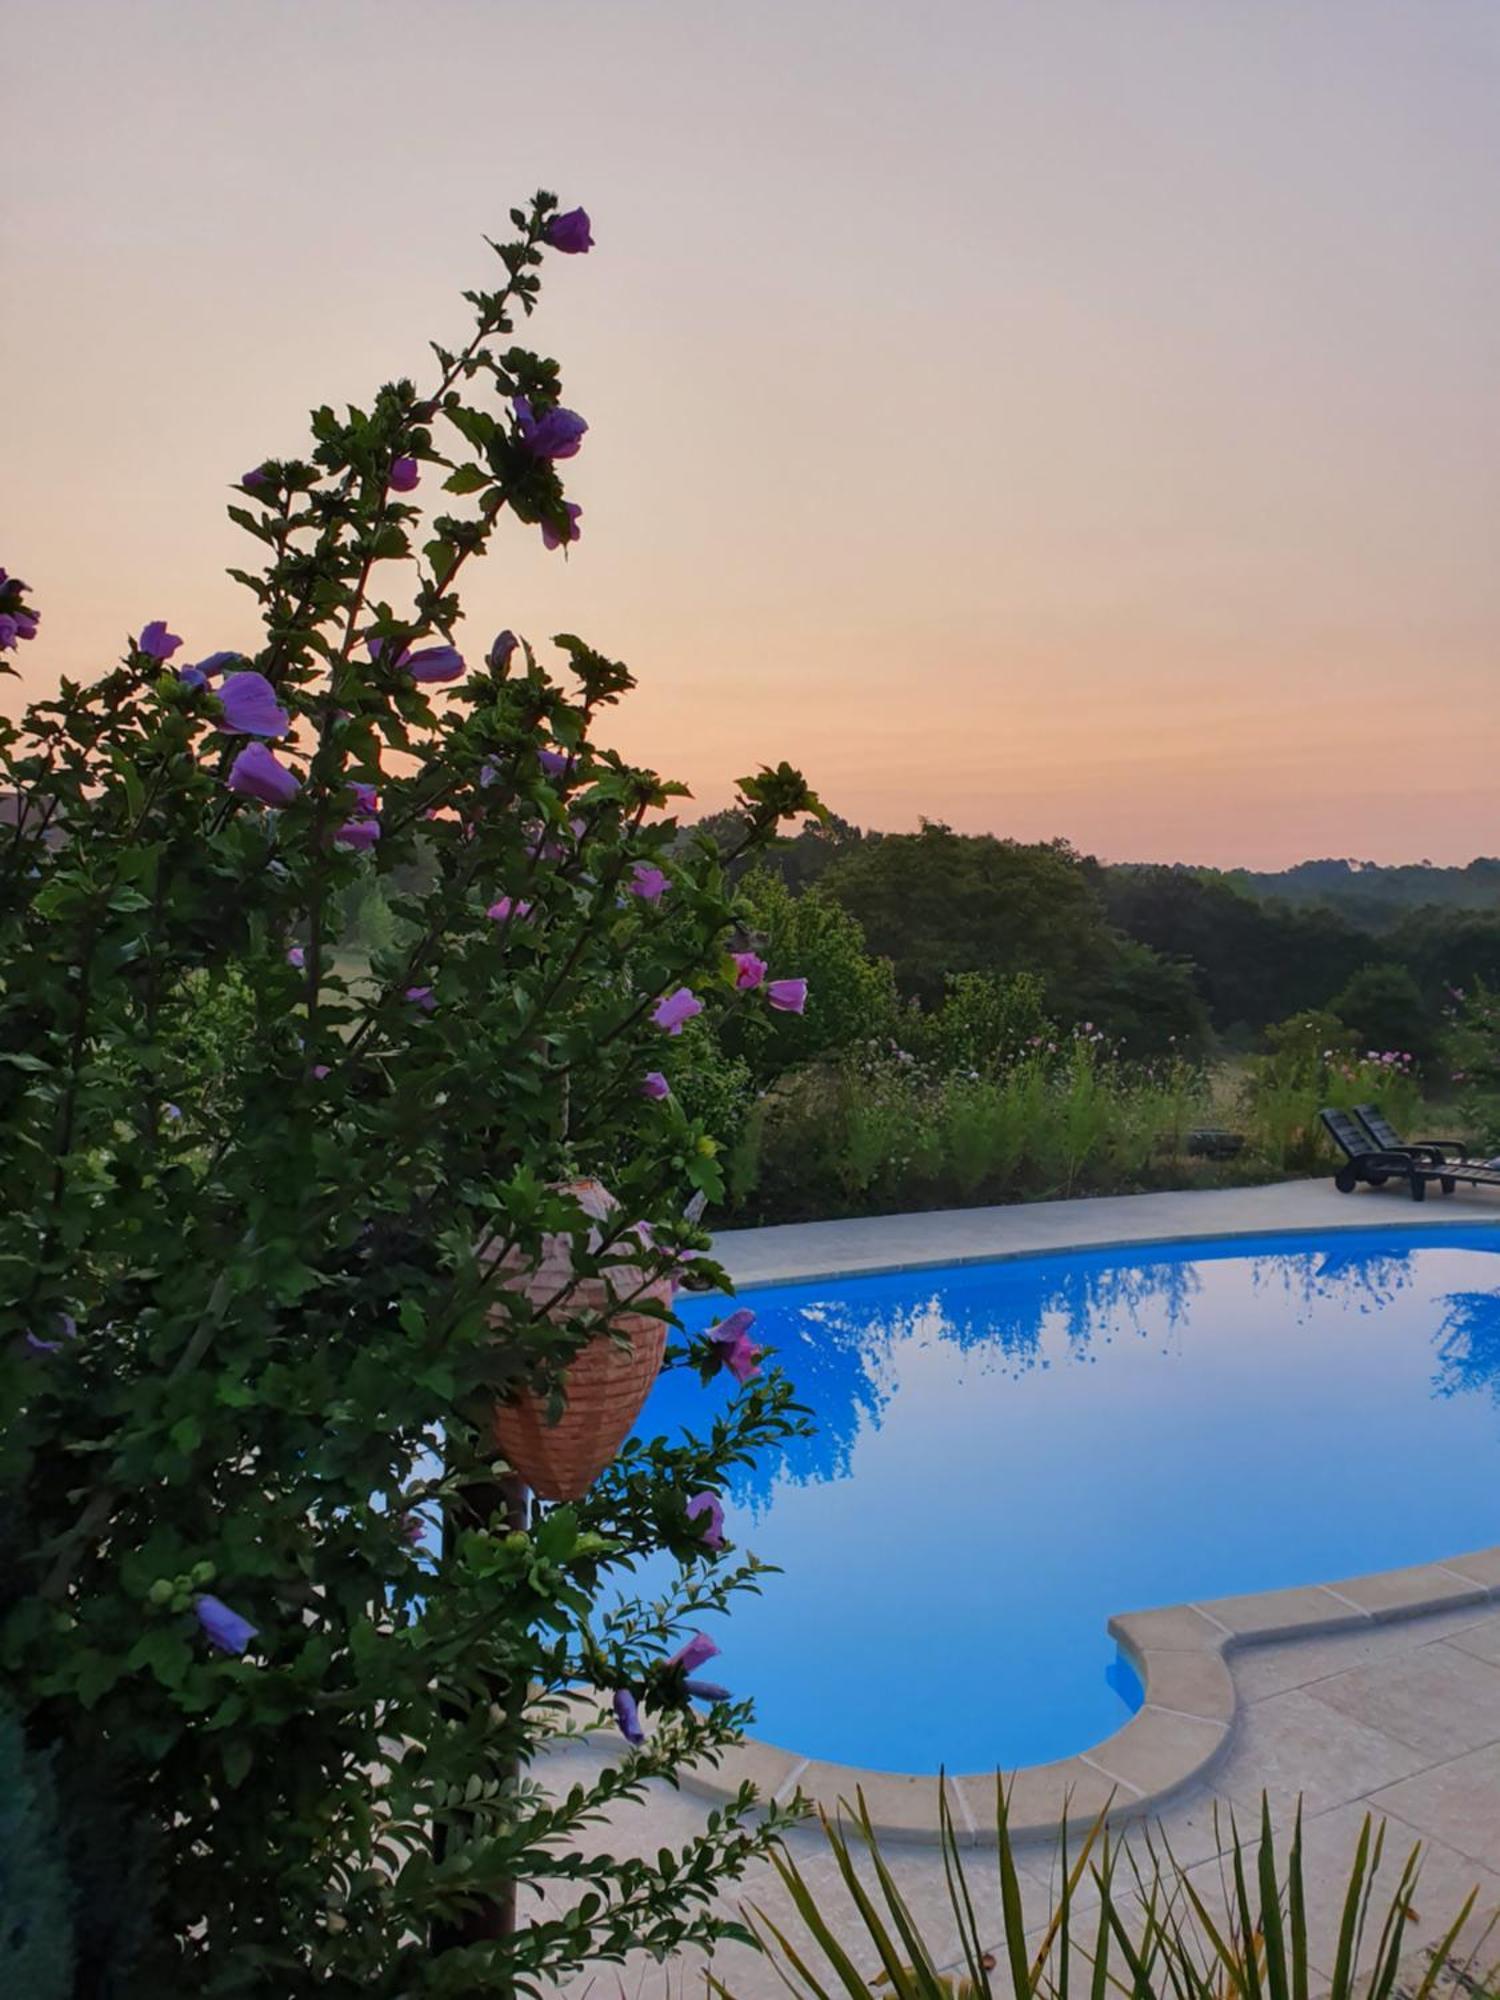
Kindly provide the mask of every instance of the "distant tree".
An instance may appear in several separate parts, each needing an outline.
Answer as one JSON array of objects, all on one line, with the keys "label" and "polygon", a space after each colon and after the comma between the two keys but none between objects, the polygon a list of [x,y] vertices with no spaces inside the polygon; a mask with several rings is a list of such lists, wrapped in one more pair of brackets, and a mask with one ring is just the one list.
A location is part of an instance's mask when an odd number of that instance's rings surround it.
[{"label": "distant tree", "polygon": [[1166,958],[1131,939],[1121,940],[1105,971],[1079,997],[1117,1042],[1124,1054],[1135,1058],[1170,1051],[1194,1060],[1206,1053],[1212,1038],[1208,1011],[1195,986],[1193,969],[1187,962]]},{"label": "distant tree", "polygon": [[1332,1002],[1332,1012],[1352,1030],[1360,1049],[1383,1051],[1405,1051],[1420,1061],[1429,1060],[1436,1043],[1435,1027],[1416,981],[1403,965],[1376,962],[1358,971]]},{"label": "distant tree", "polygon": [[1030,845],[988,837],[964,837],[938,822],[925,822],[918,833],[865,842],[842,854],[825,876],[827,892],[859,921],[872,952],[892,960],[898,990],[930,1009],[941,1003],[950,974],[981,971],[1004,975],[1032,971],[1043,981],[1049,1006],[1072,1019],[1083,988],[1106,973],[1118,950],[1077,854],[1063,842]]},{"label": "distant tree", "polygon": [[1165,957],[1191,964],[1193,981],[1219,1033],[1242,1029],[1256,1031],[1288,1014],[1325,1006],[1370,955],[1370,938],[1331,910],[1295,907],[1265,901],[1223,876],[1169,867],[1114,867],[1102,871],[1101,892],[1108,917],[1121,931]]},{"label": "distant tree", "polygon": [[[826,823],[811,817],[794,834],[782,839],[756,860],[756,871],[775,874],[797,891],[817,884],[839,855],[868,841],[880,841],[881,834],[869,834],[836,814],[829,814]],[[738,845],[744,829],[743,817],[730,810],[710,815],[696,825],[684,828],[679,843],[685,846],[698,831],[709,834],[723,849],[731,851]]]}]

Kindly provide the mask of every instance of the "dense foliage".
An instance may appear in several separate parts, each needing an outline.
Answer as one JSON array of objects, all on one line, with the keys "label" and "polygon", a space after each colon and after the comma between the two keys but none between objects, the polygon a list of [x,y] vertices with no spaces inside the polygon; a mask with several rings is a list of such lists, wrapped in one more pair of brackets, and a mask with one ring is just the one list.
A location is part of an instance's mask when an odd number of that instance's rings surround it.
[{"label": "dense foliage", "polygon": [[[682,1628],[757,1574],[718,1534],[716,1497],[732,1466],[800,1424],[785,1380],[761,1365],[742,1321],[670,1351],[675,1365],[734,1370],[744,1390],[703,1437],[630,1448],[582,1502],[531,1510],[491,1431],[496,1400],[525,1384],[561,1403],[564,1364],[614,1320],[581,1304],[580,1280],[598,1274],[647,1313],[688,1267],[714,1282],[688,1205],[721,1185],[714,1139],[661,1081],[662,1060],[711,995],[723,1013],[801,1006],[800,985],[747,977],[739,910],[712,841],[677,842],[670,785],[597,745],[598,716],[633,685],[625,667],[566,635],[553,668],[506,632],[480,657],[459,652],[457,577],[507,519],[562,549],[580,530],[558,474],[588,427],[561,404],[558,367],[509,339],[536,299],[543,250],[586,251],[588,219],[543,195],[514,216],[497,289],[472,293],[476,331],[460,352],[439,348],[433,385],[388,384],[368,407],[314,412],[312,449],[247,471],[231,514],[261,550],[262,568],[240,572],[265,624],[254,656],[217,652],[186,666],[164,619],[147,622],[118,665],[0,725],[8,813],[0,842],[0,1481],[0,1673],[25,1737],[0,1734],[11,1830],[59,1802],[78,1995],[479,1993],[544,1990],[587,1961],[722,1933],[708,1902],[777,1829],[744,1792],[682,1852],[643,1862],[578,1857],[579,1828],[734,1737],[749,1709],[693,1672],[709,1651]],[[621,1751],[597,1782],[549,1793],[530,1767],[552,1741],[603,1723]],[[785,765],[741,785],[739,853],[817,803]],[[543,1305],[512,1288],[550,1237],[571,1245],[574,1277]],[[664,1597],[637,1603],[629,1572],[661,1549],[678,1565]],[[599,1175],[620,1205],[593,1222],[565,1184]],[[390,922],[348,949],[378,876]],[[9,645],[35,618],[8,584]],[[423,529],[414,491],[425,484],[449,498]],[[515,1915],[515,1885],[567,1892]],[[33,1904],[55,1895],[36,1844]]]}]

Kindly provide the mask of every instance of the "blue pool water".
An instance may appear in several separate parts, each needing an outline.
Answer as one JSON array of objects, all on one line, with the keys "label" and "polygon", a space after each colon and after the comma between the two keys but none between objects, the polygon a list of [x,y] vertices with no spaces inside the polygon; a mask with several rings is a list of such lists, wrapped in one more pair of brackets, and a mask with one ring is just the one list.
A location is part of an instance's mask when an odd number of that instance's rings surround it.
[{"label": "blue pool water", "polygon": [[[720,1621],[702,1620],[724,1649],[712,1674],[756,1702],[756,1734],[805,1755],[897,1771],[974,1770],[1052,1759],[1090,1746],[1124,1722],[1140,1691],[1105,1632],[1112,1611],[1318,1581],[1431,1559],[1500,1540],[1500,1227],[1410,1235],[1396,1229],[1083,1252],[948,1269],[753,1290],[744,1297],[820,1428],[737,1481],[725,1531],[782,1571]],[[660,1380],[637,1428],[648,1437],[702,1425],[733,1386],[673,1370]],[[724,1302],[690,1300],[683,1319],[707,1325]]]}]

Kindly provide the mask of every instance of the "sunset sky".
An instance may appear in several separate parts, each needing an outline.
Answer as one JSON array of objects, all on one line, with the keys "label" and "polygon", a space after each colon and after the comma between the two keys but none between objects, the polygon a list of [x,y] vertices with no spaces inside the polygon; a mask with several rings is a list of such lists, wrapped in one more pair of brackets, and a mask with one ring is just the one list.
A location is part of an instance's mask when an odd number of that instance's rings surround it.
[{"label": "sunset sky", "polygon": [[489,283],[508,208],[541,184],[593,215],[596,251],[551,262],[531,341],[562,359],[567,401],[592,427],[566,478],[585,532],[566,562],[515,527],[474,579],[462,639],[480,651],[495,627],[576,632],[633,665],[642,683],[618,719],[620,747],[691,784],[704,810],[725,804],[736,773],[787,755],[846,817],[893,829],[935,816],[965,830],[1068,839],[1105,857],[1276,866],[1312,854],[1451,861],[1500,852],[1500,9],[1493,0],[528,0],[6,0],[0,562],[31,581],[45,633],[24,655],[28,689],[109,663],[128,631],[163,616],[197,654],[255,642],[250,599],[223,571],[254,553],[222,511],[241,469],[302,447],[307,409],[428,368],[427,340],[464,337],[463,287]]}]

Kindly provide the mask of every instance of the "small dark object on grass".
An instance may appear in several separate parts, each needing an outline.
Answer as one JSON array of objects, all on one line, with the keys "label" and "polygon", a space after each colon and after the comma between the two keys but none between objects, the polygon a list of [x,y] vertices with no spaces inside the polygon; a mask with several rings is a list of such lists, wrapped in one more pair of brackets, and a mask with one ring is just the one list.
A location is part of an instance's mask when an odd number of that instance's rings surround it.
[{"label": "small dark object on grass", "polygon": [[1246,1140],[1243,1134],[1221,1129],[1205,1128],[1188,1132],[1185,1141],[1185,1150],[1188,1156],[1215,1160],[1235,1157],[1245,1149]]}]

